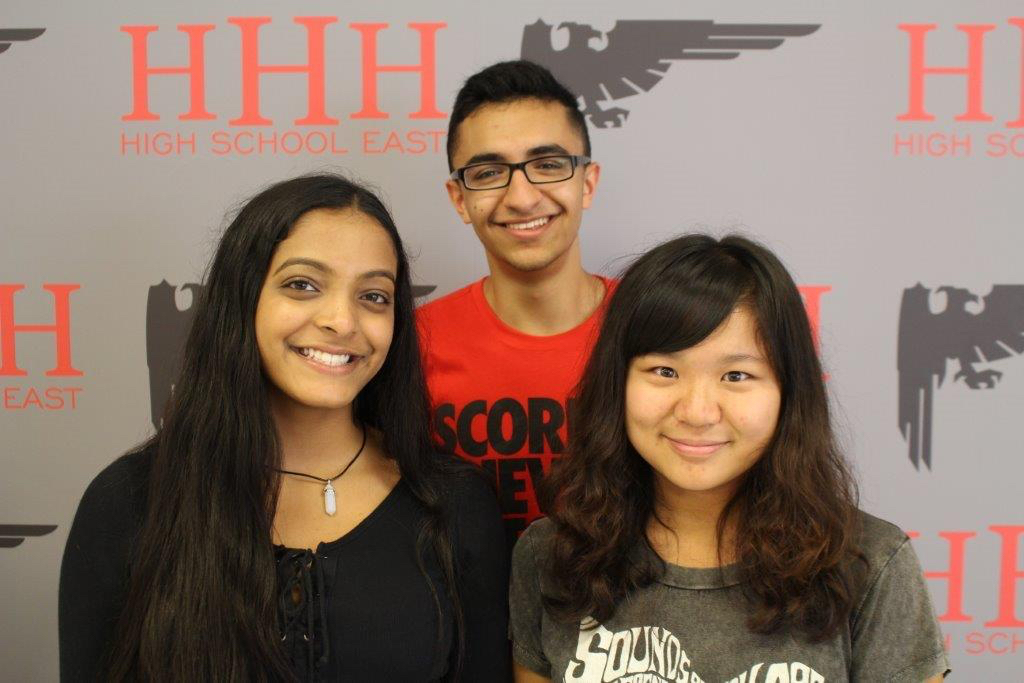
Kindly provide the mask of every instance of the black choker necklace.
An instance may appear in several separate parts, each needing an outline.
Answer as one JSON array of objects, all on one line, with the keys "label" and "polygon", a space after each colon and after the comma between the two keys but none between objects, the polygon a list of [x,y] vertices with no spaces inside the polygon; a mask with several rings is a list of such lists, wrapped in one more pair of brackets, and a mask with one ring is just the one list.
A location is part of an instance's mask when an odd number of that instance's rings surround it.
[{"label": "black choker necklace", "polygon": [[364,427],[362,441],[358,450],[346,466],[336,475],[326,479],[309,474],[280,469],[274,469],[279,473],[302,477],[318,481],[326,484],[324,491],[324,502],[326,514],[332,516],[336,514],[337,507],[336,502],[335,491],[332,485],[332,480],[338,479],[345,474],[363,452],[367,438],[367,433]]}]

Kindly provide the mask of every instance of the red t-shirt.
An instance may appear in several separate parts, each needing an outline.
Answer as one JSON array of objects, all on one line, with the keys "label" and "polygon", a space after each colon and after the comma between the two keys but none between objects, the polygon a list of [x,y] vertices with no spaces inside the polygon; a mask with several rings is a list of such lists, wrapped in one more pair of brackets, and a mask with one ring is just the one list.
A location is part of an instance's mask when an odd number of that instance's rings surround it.
[{"label": "red t-shirt", "polygon": [[595,312],[577,327],[552,336],[529,336],[503,323],[487,303],[483,291],[483,279],[417,309],[417,318],[436,434],[445,446],[494,475],[507,531],[512,539],[543,513],[537,501],[537,487],[543,475],[549,471],[552,460],[565,450],[567,397],[576,386],[598,334],[602,316],[616,281],[602,277],[606,296]]}]

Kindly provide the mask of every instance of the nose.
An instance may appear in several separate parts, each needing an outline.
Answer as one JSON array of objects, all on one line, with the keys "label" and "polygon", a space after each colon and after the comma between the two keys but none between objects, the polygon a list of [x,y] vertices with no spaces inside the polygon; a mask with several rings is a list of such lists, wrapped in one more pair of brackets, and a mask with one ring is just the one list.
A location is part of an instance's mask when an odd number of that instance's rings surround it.
[{"label": "nose", "polygon": [[680,383],[679,392],[674,409],[674,415],[679,421],[692,427],[699,428],[717,424],[722,418],[722,411],[714,384],[706,381],[693,381]]},{"label": "nose", "polygon": [[357,310],[350,298],[339,294],[338,296],[322,298],[322,304],[318,309],[314,318],[314,324],[320,329],[332,332],[340,336],[347,336],[353,333],[357,326]]},{"label": "nose", "polygon": [[516,169],[512,174],[502,202],[511,209],[517,212],[526,213],[533,209],[543,196],[536,186],[528,180],[524,169]]}]

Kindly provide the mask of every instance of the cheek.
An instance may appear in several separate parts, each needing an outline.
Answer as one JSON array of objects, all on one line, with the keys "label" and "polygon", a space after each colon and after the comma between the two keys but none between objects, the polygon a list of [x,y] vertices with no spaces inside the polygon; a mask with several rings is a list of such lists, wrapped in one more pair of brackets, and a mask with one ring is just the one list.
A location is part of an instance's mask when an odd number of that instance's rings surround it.
[{"label": "cheek", "polygon": [[302,329],[308,321],[307,312],[293,302],[281,298],[268,297],[259,301],[254,319],[256,342],[262,360],[265,366],[268,359],[280,357],[293,335]]},{"label": "cheek", "polygon": [[779,396],[775,392],[770,391],[750,396],[736,413],[735,426],[750,438],[760,441],[768,441],[774,433],[778,421],[780,402]]},{"label": "cheek", "polygon": [[381,363],[384,356],[386,356],[392,342],[394,330],[394,315],[393,310],[387,314],[375,315],[366,320],[363,325],[363,331],[374,350],[375,354],[381,358]]},{"label": "cheek", "polygon": [[262,336],[268,341],[272,338],[288,334],[301,325],[301,312],[286,302],[270,300],[265,302],[261,301],[257,308],[255,319],[256,330],[258,338]]},{"label": "cheek", "polygon": [[580,185],[574,185],[563,187],[554,188],[548,196],[568,212],[573,212],[584,207],[588,199],[581,181]]},{"label": "cheek", "polygon": [[488,215],[493,208],[494,202],[484,197],[474,197],[466,204],[467,209],[471,216],[479,217]]},{"label": "cheek", "polygon": [[666,413],[667,408],[663,397],[659,396],[658,393],[638,382],[627,382],[625,397],[625,406],[626,422],[631,438],[635,437],[642,438],[641,432],[650,430],[658,425]]}]

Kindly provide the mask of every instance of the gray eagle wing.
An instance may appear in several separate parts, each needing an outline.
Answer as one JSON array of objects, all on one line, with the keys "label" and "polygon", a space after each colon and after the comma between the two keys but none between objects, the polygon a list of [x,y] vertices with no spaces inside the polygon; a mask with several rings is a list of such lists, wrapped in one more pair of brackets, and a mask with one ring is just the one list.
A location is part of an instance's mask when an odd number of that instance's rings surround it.
[{"label": "gray eagle wing", "polygon": [[28,29],[0,29],[0,54],[10,48],[13,42],[27,41],[38,37],[45,32],[45,28],[32,28]]},{"label": "gray eagle wing", "polygon": [[27,537],[33,537],[42,536],[50,533],[56,529],[57,525],[0,525],[0,548],[11,548],[19,546]]}]

